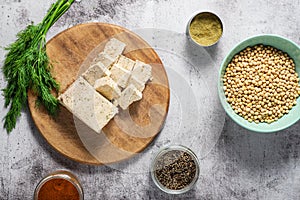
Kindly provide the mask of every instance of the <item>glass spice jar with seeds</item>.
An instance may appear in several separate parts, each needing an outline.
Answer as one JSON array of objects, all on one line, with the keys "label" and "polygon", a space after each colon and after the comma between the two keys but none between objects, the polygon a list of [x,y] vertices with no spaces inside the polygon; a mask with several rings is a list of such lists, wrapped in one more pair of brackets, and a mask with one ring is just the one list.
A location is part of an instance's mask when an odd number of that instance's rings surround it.
[{"label": "glass spice jar with seeds", "polygon": [[181,145],[176,145],[164,148],[157,154],[152,163],[151,170],[151,175],[154,182],[161,190],[167,193],[174,194],[180,194],[189,191],[195,184],[198,179],[199,175],[199,162],[196,155],[192,151],[186,147]]}]

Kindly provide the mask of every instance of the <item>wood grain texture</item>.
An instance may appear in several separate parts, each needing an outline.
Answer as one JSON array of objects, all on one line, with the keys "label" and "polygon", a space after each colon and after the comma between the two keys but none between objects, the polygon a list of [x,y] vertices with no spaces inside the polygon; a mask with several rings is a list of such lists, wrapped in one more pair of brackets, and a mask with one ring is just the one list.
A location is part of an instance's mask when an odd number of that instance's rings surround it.
[{"label": "wood grain texture", "polygon": [[30,90],[28,93],[28,103],[32,117],[38,129],[42,135],[52,147],[65,156],[71,159],[82,163],[98,165],[113,163],[127,159],[142,151],[150,144],[161,129],[165,120],[168,111],[170,94],[167,76],[161,60],[153,49],[141,38],[135,34],[121,27],[112,24],[96,23],[88,23],[75,26],[62,32],[50,40],[47,44],[47,52],[53,66],[51,73],[60,84],[60,92],[64,91],[91,63],[93,59],[98,53],[102,51],[105,44],[110,38],[114,37],[122,41],[127,44],[124,55],[134,60],[139,60],[151,64],[152,70],[153,80],[147,84],[143,94],[143,99],[132,104],[126,112],[119,109],[120,113],[104,127],[103,133],[99,134],[95,133],[74,117],[71,113],[61,105],[59,115],[55,118],[49,117],[44,109],[35,107],[35,101],[36,97]]}]

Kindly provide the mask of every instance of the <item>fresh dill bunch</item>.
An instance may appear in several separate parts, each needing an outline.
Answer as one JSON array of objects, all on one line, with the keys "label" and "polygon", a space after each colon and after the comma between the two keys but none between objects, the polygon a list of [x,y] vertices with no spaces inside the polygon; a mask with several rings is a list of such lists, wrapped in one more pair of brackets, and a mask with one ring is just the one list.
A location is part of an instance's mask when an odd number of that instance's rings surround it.
[{"label": "fresh dill bunch", "polygon": [[8,86],[2,90],[5,101],[5,107],[9,107],[9,110],[4,118],[4,127],[8,133],[14,129],[18,118],[21,114],[21,110],[26,106],[27,96],[28,90],[32,90],[37,96],[36,106],[43,105],[50,115],[54,116],[57,112],[59,108],[59,103],[56,97],[51,92],[58,92],[59,88],[59,85],[52,76],[50,71],[51,67],[46,51],[46,34],[51,27],[70,7],[75,0],[57,0],[56,3],[52,4],[42,22],[36,25],[32,24],[29,25],[23,30],[18,33],[16,41],[4,49],[9,52],[6,55],[2,70]]}]

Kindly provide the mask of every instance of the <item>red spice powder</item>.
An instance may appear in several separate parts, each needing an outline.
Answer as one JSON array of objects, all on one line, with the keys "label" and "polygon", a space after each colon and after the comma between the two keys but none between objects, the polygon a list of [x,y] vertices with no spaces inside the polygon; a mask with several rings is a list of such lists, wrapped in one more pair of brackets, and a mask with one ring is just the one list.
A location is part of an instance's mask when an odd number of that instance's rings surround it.
[{"label": "red spice powder", "polygon": [[59,178],[55,179],[50,180],[43,184],[38,194],[38,200],[79,200],[79,194],[76,188],[72,183],[67,180]]}]

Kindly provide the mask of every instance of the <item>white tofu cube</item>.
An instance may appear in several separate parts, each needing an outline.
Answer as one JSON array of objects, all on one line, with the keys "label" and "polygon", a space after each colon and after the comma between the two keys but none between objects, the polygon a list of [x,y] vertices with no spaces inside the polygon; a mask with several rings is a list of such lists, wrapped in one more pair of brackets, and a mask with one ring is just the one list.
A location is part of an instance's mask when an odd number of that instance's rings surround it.
[{"label": "white tofu cube", "polygon": [[112,79],[109,77],[105,77],[98,79],[95,83],[94,88],[99,92],[105,97],[110,100],[116,99],[120,97],[121,93],[121,91],[116,82]]},{"label": "white tofu cube", "polygon": [[87,69],[82,75],[83,78],[87,81],[93,86],[94,85],[96,80],[104,76],[110,76],[111,73],[110,72],[101,62],[97,62],[99,63],[94,64]]},{"label": "white tofu cube", "polygon": [[121,95],[118,100],[118,103],[120,107],[124,110],[126,110],[129,106],[130,105],[134,102],[139,100],[142,99],[142,94],[135,86],[131,84],[127,88],[122,91]]},{"label": "white tofu cube", "polygon": [[135,61],[131,60],[132,59],[125,57],[127,56],[120,55],[116,63],[120,66],[127,70],[132,71],[133,68],[135,64]]},{"label": "white tofu cube", "polygon": [[58,97],[58,98],[62,105],[66,107],[71,113],[93,130],[98,133],[100,133],[102,129],[118,112],[118,108],[115,106],[104,97],[97,92],[95,90],[86,80],[81,77],[79,77],[65,92]]},{"label": "white tofu cube", "polygon": [[130,71],[127,70],[117,64],[114,64],[110,70],[111,74],[112,75],[110,75],[113,80],[122,88],[126,88],[127,86],[127,84],[131,74]]},{"label": "white tofu cube", "polygon": [[117,59],[118,58],[114,58],[110,56],[103,52],[102,52],[100,53],[99,53],[97,57],[96,57],[94,61],[95,63],[100,62],[104,65],[103,66],[109,69],[110,69],[110,68]]},{"label": "white tofu cube", "polygon": [[133,85],[141,92],[143,92],[143,91],[145,87],[145,83],[142,82],[133,76],[131,76],[128,82],[128,85],[132,84]]},{"label": "white tofu cube", "polygon": [[113,38],[109,40],[106,44],[103,52],[108,55],[114,59],[115,59],[120,55],[122,54],[126,46],[126,44],[114,38]]},{"label": "white tofu cube", "polygon": [[134,77],[140,81],[145,84],[148,80],[152,78],[152,67],[148,64],[146,64],[142,62],[137,60],[135,65],[132,71],[132,76]]}]

